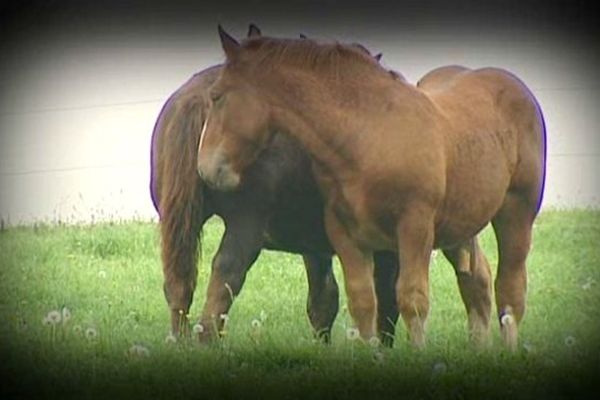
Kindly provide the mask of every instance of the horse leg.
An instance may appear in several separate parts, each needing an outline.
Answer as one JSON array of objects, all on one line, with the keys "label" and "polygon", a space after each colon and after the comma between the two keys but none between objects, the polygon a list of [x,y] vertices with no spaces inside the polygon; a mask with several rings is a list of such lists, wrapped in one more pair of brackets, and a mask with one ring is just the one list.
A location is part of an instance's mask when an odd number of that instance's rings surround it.
[{"label": "horse leg", "polygon": [[392,347],[395,335],[395,326],[397,322],[399,314],[397,304],[395,289],[395,284],[398,273],[398,262],[397,255],[392,252],[377,252],[374,254],[375,268],[374,274],[378,308],[377,317],[377,327],[382,344],[388,347]]},{"label": "horse leg", "polygon": [[349,237],[347,231],[340,223],[332,209],[328,208],[325,213],[325,225],[328,237],[341,262],[344,278],[345,288],[348,300],[348,308],[362,338],[368,340],[376,335],[376,325],[377,301],[375,291],[373,275],[373,253],[362,249]]},{"label": "horse leg", "polygon": [[516,350],[518,341],[518,326],[525,312],[525,301],[527,281],[526,258],[530,249],[532,226],[536,213],[535,201],[530,201],[518,194],[509,192],[504,201],[503,205],[492,221],[497,240],[499,261],[497,276],[495,282],[496,303],[503,341],[510,350]]},{"label": "horse leg", "polygon": [[491,310],[491,273],[489,264],[482,250],[479,245],[477,237],[473,237],[472,239],[460,245],[453,248],[443,250],[444,255],[454,268],[456,275],[461,296],[468,315],[469,337],[478,346],[485,346],[489,341],[489,326]]},{"label": "horse leg", "polygon": [[397,228],[399,260],[400,269],[396,283],[396,293],[399,309],[408,331],[411,342],[417,349],[425,346],[425,324],[429,308],[429,263],[434,239],[433,212],[416,208],[409,211],[402,215]]},{"label": "horse leg", "polygon": [[332,259],[330,255],[314,254],[303,254],[303,258],[307,274],[309,291],[307,301],[307,313],[316,337],[326,343],[330,343],[330,335],[332,326],[337,314],[339,306],[339,293],[337,284],[332,269]]},{"label": "horse leg", "polygon": [[247,273],[259,254],[263,244],[262,235],[264,219],[256,215],[228,219],[225,232],[218,250],[213,260],[211,272],[207,289],[207,297],[199,322],[203,329],[198,335],[201,342],[206,342],[221,334],[224,326],[224,317],[228,312],[235,298],[241,290]]}]

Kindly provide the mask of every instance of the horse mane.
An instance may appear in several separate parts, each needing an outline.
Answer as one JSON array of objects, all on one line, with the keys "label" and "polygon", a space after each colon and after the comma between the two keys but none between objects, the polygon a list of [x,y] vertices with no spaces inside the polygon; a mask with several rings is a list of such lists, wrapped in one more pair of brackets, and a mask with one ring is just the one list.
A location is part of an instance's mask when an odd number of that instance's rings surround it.
[{"label": "horse mane", "polygon": [[269,71],[282,65],[289,65],[327,75],[339,76],[349,74],[354,75],[361,71],[378,72],[389,77],[388,71],[383,68],[365,47],[357,43],[349,44],[343,44],[339,42],[327,43],[319,43],[311,39],[283,39],[263,36],[263,37],[248,39],[242,42],[242,47],[251,59],[253,64],[262,71]]}]

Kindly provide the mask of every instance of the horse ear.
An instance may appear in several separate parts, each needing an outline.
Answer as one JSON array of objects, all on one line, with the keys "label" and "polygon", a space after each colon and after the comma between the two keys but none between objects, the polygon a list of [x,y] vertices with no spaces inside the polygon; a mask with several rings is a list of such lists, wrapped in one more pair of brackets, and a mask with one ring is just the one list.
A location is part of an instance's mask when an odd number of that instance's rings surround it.
[{"label": "horse ear", "polygon": [[382,53],[378,53],[378,54],[373,57],[377,60],[376,61],[380,62],[378,61],[380,61],[382,57]]},{"label": "horse ear", "polygon": [[248,32],[247,35],[248,38],[253,38],[262,36],[261,30],[254,24],[252,22],[249,26]]},{"label": "horse ear", "polygon": [[301,33],[300,32],[299,37],[302,39],[307,39],[307,36],[305,34]]},{"label": "horse ear", "polygon": [[240,47],[239,43],[230,35],[224,30],[220,24],[218,26],[218,31],[223,49],[228,59],[232,59],[238,54]]}]

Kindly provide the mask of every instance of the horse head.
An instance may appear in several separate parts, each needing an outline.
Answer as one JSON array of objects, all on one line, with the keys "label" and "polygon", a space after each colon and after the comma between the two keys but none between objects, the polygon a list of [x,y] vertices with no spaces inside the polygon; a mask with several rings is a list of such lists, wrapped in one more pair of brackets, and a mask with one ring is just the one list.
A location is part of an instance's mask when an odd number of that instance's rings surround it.
[{"label": "horse head", "polygon": [[[222,46],[226,56],[226,62],[220,76],[209,90],[209,104],[202,128],[197,153],[197,171],[206,183],[219,190],[233,190],[240,184],[242,173],[257,157],[260,151],[267,145],[272,133],[268,126],[269,112],[266,103],[258,97],[250,84],[238,73],[236,64],[242,48],[239,42],[219,26],[219,34]],[[251,25],[248,34],[248,41],[260,35],[260,31],[255,25]]]}]

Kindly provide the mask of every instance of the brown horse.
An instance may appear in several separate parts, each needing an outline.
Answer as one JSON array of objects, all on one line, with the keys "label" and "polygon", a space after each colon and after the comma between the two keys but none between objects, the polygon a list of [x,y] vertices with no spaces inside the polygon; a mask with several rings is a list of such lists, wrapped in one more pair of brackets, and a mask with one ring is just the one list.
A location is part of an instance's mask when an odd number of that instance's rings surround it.
[{"label": "brown horse", "polygon": [[[537,103],[523,83],[504,70],[489,68],[457,73],[442,85],[425,83],[422,90],[394,77],[369,56],[351,46],[339,44],[317,44],[313,41],[266,38],[249,39],[240,44],[219,27],[220,39],[228,61],[210,91],[210,108],[204,123],[198,149],[198,171],[205,181],[222,190],[233,190],[240,184],[241,175],[270,141],[274,130],[293,136],[311,154],[313,169],[325,201],[324,219],[328,236],[341,261],[350,311],[363,339],[375,336],[377,307],[373,277],[373,252],[377,250],[397,251],[401,267],[395,284],[398,306],[414,346],[425,345],[425,323],[429,307],[428,261],[432,248],[441,248],[456,258],[470,281],[460,287],[470,316],[490,305],[489,274],[482,267],[470,275],[469,266],[478,265],[481,252],[471,239],[491,221],[497,238],[499,262],[495,287],[497,308],[503,340],[512,350],[517,346],[518,326],[525,312],[526,258],[530,247],[532,226],[541,200],[545,167],[544,123]],[[485,332],[485,322],[472,322],[478,326]]]},{"label": "brown horse", "polygon": [[[308,279],[307,314],[315,333],[325,341],[329,341],[330,331],[338,310],[338,289],[332,269],[332,249],[325,232],[322,210],[323,202],[310,168],[310,159],[292,139],[284,135],[276,135],[269,146],[245,172],[245,185],[238,190],[225,193],[214,190],[203,183],[196,171],[196,152],[207,104],[208,89],[218,76],[221,66],[214,66],[198,73],[172,94],[158,116],[152,136],[150,190],[153,203],[160,216],[161,248],[164,278],[164,291],[171,314],[171,330],[174,335],[188,330],[187,315],[192,302],[196,284],[198,244],[203,224],[212,215],[219,215],[224,221],[226,228],[217,252],[213,259],[206,297],[200,321],[205,328],[199,335],[201,340],[206,341],[216,336],[223,328],[222,314],[227,314],[235,297],[240,293],[247,273],[263,248],[302,254]],[[381,252],[374,255],[377,268],[376,282],[379,301],[379,327],[382,341],[389,346],[393,344],[394,328],[398,315],[393,287],[389,283],[397,271],[397,257],[392,253]],[[260,30],[252,24],[247,36],[260,36]]]}]

